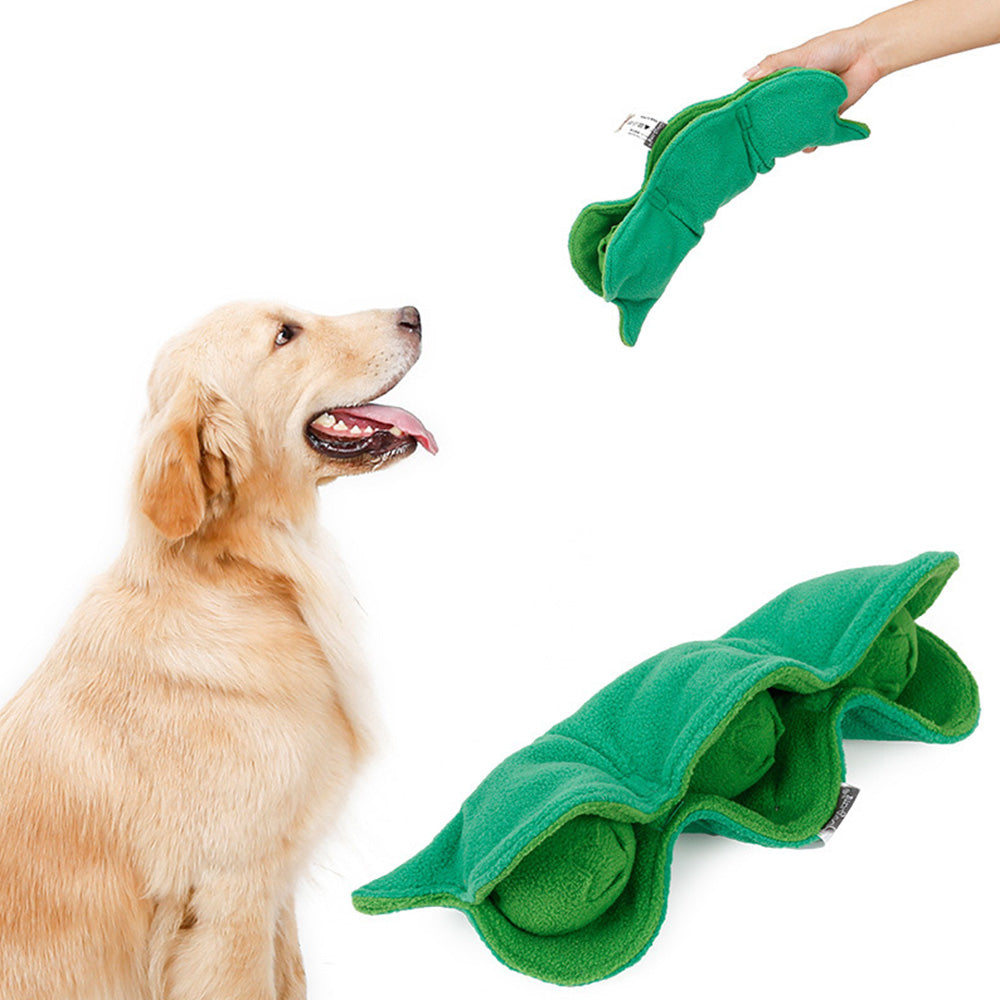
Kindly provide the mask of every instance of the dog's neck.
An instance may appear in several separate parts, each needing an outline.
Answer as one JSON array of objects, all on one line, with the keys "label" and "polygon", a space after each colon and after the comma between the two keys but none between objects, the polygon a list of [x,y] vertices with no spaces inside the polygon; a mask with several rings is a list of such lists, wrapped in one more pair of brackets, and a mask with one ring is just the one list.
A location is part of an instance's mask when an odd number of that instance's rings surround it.
[{"label": "dog's neck", "polygon": [[273,495],[273,490],[255,490],[249,481],[232,493],[225,511],[211,510],[205,522],[190,536],[174,541],[165,538],[134,505],[127,542],[116,568],[127,583],[147,589],[174,589],[175,582],[195,580],[207,586],[231,586],[235,579],[243,589],[256,578],[285,588],[294,602],[299,615],[320,646],[336,678],[341,705],[356,734],[360,752],[369,750],[373,742],[370,682],[359,639],[361,610],[352,594],[347,573],[329,536],[318,524],[318,489],[311,484],[268,503],[258,498]]}]

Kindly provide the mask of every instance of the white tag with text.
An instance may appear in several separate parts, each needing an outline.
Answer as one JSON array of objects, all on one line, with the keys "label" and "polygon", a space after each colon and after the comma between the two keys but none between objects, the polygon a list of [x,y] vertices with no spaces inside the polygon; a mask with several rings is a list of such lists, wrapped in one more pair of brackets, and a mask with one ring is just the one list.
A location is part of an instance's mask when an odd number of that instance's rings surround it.
[{"label": "white tag with text", "polygon": [[656,138],[667,123],[650,116],[630,114],[615,131],[640,139],[647,148],[651,148]]}]

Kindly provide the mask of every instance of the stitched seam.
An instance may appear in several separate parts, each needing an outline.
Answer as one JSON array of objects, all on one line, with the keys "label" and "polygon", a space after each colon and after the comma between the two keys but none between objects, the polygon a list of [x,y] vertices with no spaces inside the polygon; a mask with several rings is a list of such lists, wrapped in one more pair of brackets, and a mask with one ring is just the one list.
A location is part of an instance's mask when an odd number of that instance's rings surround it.
[{"label": "stitched seam", "polygon": [[760,153],[755,144],[752,135],[752,121],[746,102],[736,106],[736,118],[741,130],[749,168],[756,174],[766,173],[773,167],[774,163],[765,159]]}]

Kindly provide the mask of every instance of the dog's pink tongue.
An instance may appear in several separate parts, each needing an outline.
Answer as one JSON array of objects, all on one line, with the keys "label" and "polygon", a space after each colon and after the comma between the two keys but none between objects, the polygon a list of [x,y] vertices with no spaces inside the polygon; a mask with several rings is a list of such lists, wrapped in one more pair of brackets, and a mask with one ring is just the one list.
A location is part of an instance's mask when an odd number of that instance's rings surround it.
[{"label": "dog's pink tongue", "polygon": [[405,433],[413,437],[427,450],[432,454],[437,454],[438,447],[433,436],[416,416],[402,408],[373,404],[347,408],[338,408],[337,413],[344,412],[356,417],[390,426],[396,426]]}]

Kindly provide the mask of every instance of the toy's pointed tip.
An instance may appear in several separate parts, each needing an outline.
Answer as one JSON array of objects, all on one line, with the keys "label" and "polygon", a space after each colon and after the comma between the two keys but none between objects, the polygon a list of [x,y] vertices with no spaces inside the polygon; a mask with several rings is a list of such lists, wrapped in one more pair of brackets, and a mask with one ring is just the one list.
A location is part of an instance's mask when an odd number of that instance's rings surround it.
[{"label": "toy's pointed tip", "polygon": [[637,303],[621,301],[615,303],[619,310],[619,332],[621,340],[626,346],[633,347],[636,343],[644,322],[655,301]]}]

